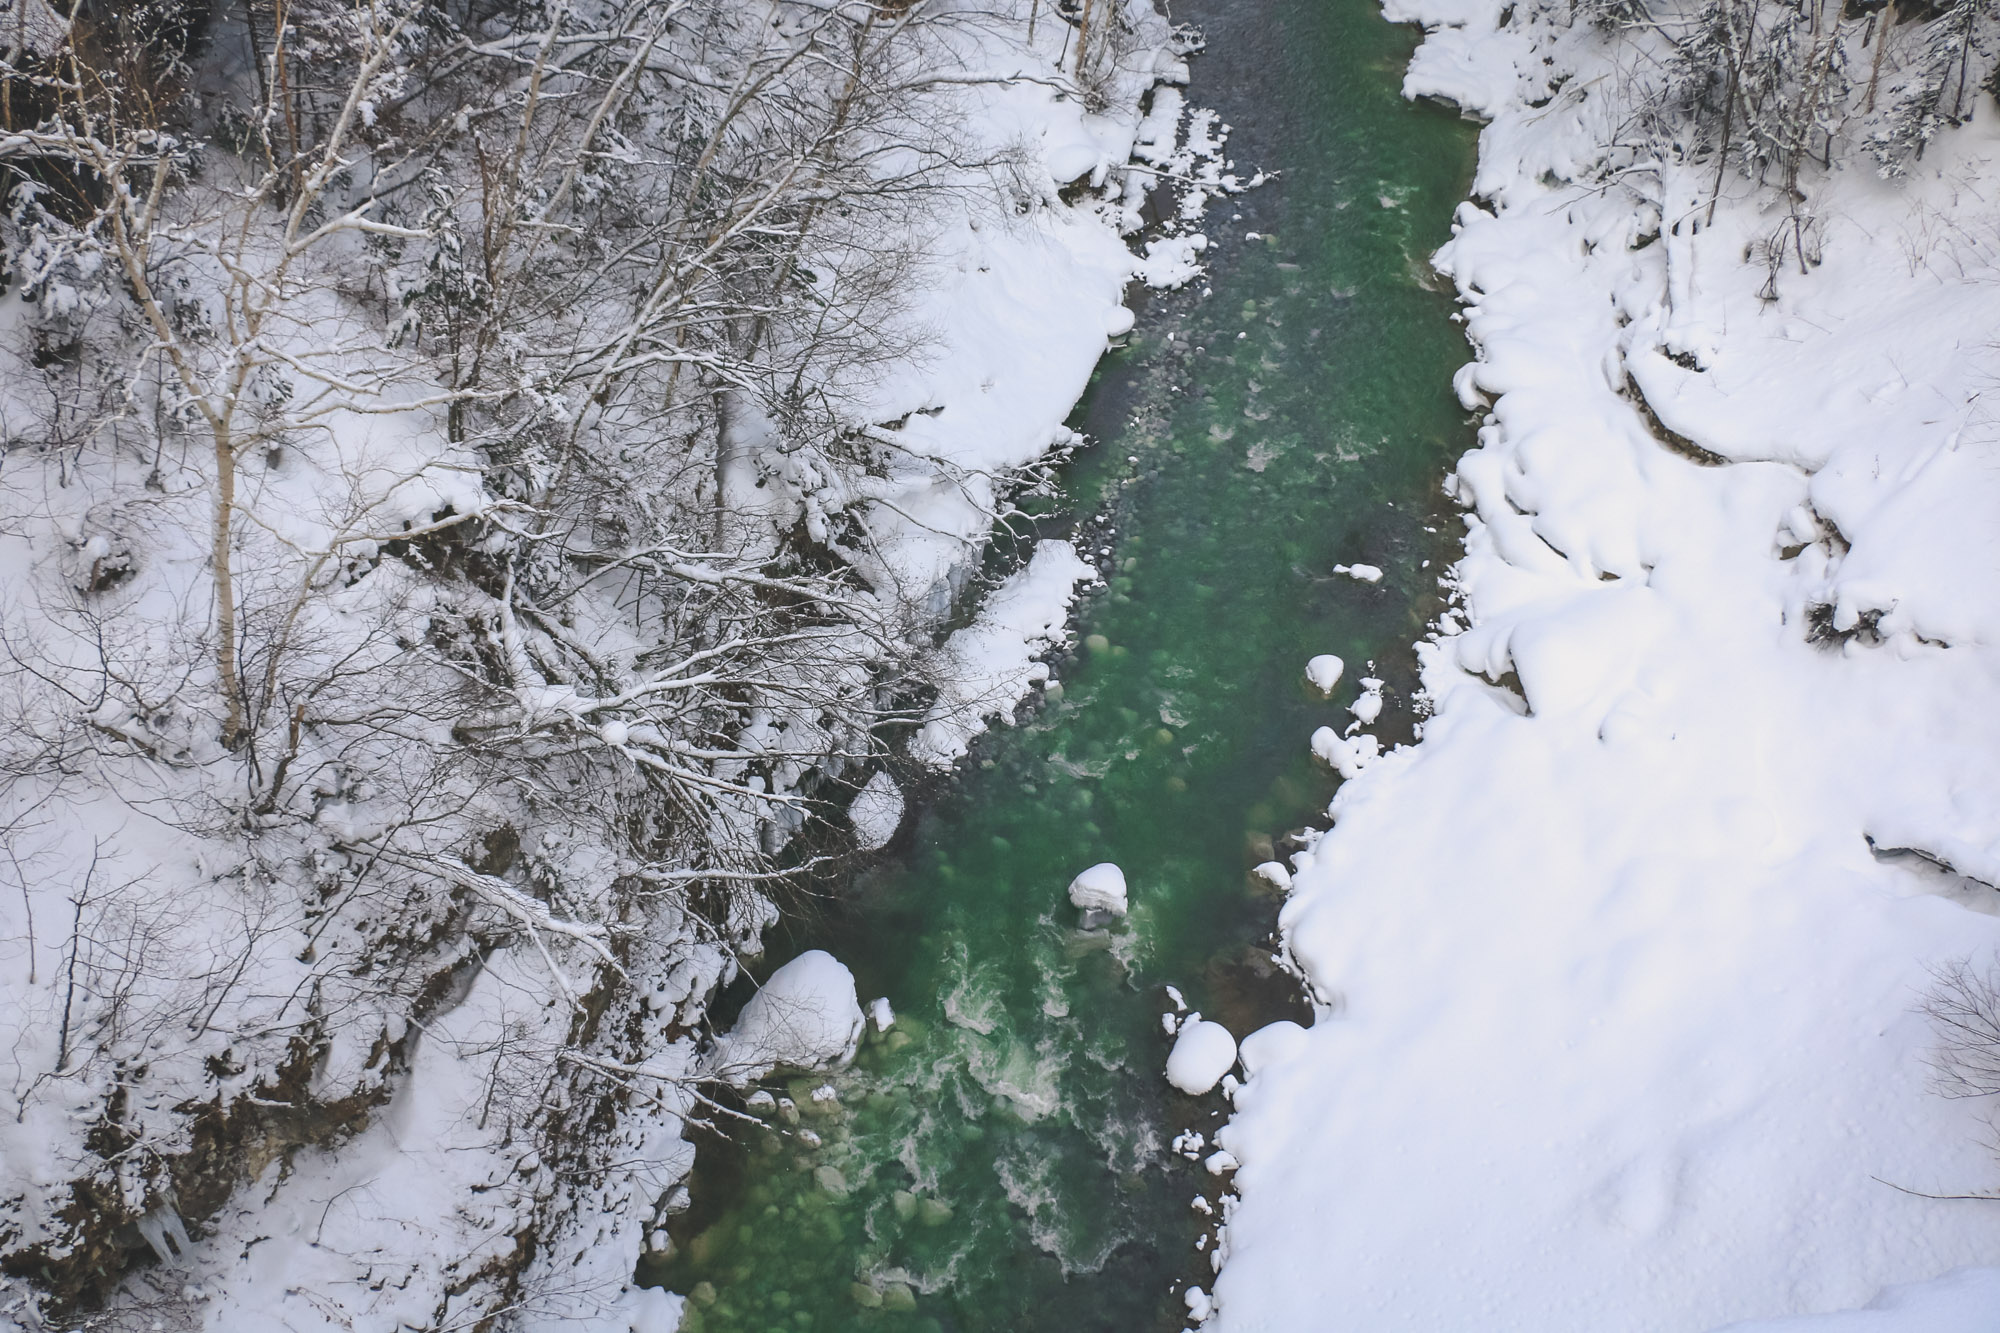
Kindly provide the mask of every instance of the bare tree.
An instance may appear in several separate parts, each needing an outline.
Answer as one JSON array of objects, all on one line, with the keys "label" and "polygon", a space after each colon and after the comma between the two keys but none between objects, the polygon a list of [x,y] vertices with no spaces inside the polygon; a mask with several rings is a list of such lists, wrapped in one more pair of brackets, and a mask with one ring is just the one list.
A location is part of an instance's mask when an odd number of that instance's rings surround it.
[{"label": "bare tree", "polygon": [[[0,233],[33,312],[0,398],[30,469],[0,476],[0,531],[59,535],[61,555],[0,607],[0,682],[22,705],[0,752],[0,826],[110,826],[104,799],[195,857],[20,875],[20,904],[49,939],[31,976],[57,1035],[52,1059],[20,1099],[97,1097],[104,1151],[77,1168],[75,1224],[22,1244],[60,1302],[96,1293],[126,1262],[119,1227],[158,1208],[212,1211],[229,1182],[228,1143],[290,1144],[357,1126],[394,1085],[414,1039],[500,958],[552,1001],[465,1055],[491,1071],[481,1118],[546,1147],[548,1179],[518,1184],[528,1209],[593,1171],[576,1112],[660,1094],[645,1037],[693,1020],[653,1016],[628,982],[700,955],[703,995],[770,921],[771,902],[817,854],[793,841],[808,814],[922,709],[935,608],[876,553],[868,516],[897,470],[958,488],[996,518],[1010,481],[917,455],[858,407],[881,368],[923,355],[928,334],[905,308],[930,231],[956,209],[1010,216],[1022,203],[1014,151],[976,143],[953,118],[954,90],[990,75],[967,62],[988,15],[908,2],[507,4],[476,14],[413,4],[248,3],[237,24],[205,34],[34,10],[0,75],[18,184]],[[1114,11],[1078,55],[1087,76],[1125,39]],[[521,1276],[492,1272],[496,1310]]]}]

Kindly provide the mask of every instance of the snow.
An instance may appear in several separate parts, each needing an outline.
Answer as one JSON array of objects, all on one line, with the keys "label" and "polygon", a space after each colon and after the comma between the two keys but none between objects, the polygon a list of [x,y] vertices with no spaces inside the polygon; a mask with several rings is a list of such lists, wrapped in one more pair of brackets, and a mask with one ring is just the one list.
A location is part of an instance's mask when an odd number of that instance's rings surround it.
[{"label": "snow", "polygon": [[1105,862],[1090,866],[1073,878],[1067,891],[1070,902],[1080,911],[1107,913],[1114,916],[1123,916],[1128,908],[1127,882],[1122,870],[1116,864]]},{"label": "snow", "polygon": [[867,1022],[858,1001],[851,971],[823,950],[809,950],[777,969],[749,1000],[731,1031],[717,1042],[710,1063],[716,1074],[740,1085],[760,1078],[779,1066],[813,1070],[840,1067],[853,1057]]},{"label": "snow", "polygon": [[1382,691],[1385,682],[1380,679],[1365,677],[1359,682],[1363,689],[1349,710],[1355,719],[1354,728],[1372,725],[1380,716],[1383,705]]},{"label": "snow", "polygon": [[[0,1249],[65,1251],[74,1181],[106,1200],[85,1222],[132,1217],[177,1263],[136,1271],[113,1300],[207,1329],[474,1326],[527,1292],[561,1291],[516,1316],[523,1327],[669,1328],[677,1299],[627,1288],[656,1204],[687,1171],[679,1087],[703,1070],[685,1037],[776,913],[751,889],[699,932],[673,906],[688,879],[649,881],[597,832],[586,791],[554,792],[531,823],[511,791],[539,785],[531,772],[439,778],[432,808],[400,819],[375,789],[437,752],[470,769],[453,723],[478,728],[441,631],[469,598],[515,686],[502,728],[645,786],[637,767],[679,744],[630,702],[662,684],[663,658],[630,583],[579,584],[547,626],[513,624],[509,596],[427,579],[389,551],[435,521],[492,517],[500,550],[512,511],[485,487],[493,461],[416,401],[438,386],[417,338],[382,348],[377,307],[402,308],[383,257],[354,247],[287,283],[273,352],[314,362],[345,329],[369,355],[315,364],[409,374],[367,412],[321,412],[281,448],[246,450],[238,554],[252,651],[299,588],[294,657],[358,685],[353,700],[277,680],[277,693],[361,722],[362,740],[328,741],[315,715],[284,749],[286,703],[242,757],[217,745],[208,655],[212,489],[200,452],[126,411],[115,447],[39,455],[9,492],[0,557],[9,644],[66,661],[136,662],[131,705],[71,708],[104,692],[7,677],[10,741],[57,746],[60,765],[9,748],[8,848],[21,882],[0,904],[0,1036],[16,1063],[21,1102],[0,1126]],[[1030,45],[1025,2],[972,16],[942,59],[1025,76],[947,83],[967,175],[912,234],[905,322],[913,348],[837,383],[798,386],[832,404],[831,449],[796,448],[755,405],[732,400],[712,473],[732,528],[715,543],[768,552],[791,525],[860,576],[844,583],[884,637],[922,645],[964,605],[996,516],[1029,471],[1078,441],[1063,425],[1109,340],[1131,330],[1130,282],[1182,283],[1197,271],[1205,199],[1232,189],[1213,115],[1186,105],[1179,42],[1149,4],[1126,3],[1092,103],[1051,90],[1067,29],[1046,21]],[[1068,545],[1046,542],[933,657],[944,691],[910,748],[921,761],[945,765],[1048,674],[1035,657],[1061,641],[1074,586],[1094,572]],[[750,865],[797,830],[805,780],[872,746],[867,723],[747,701],[738,757],[704,760],[695,780],[734,785],[711,813],[705,867]],[[775,974],[706,1068],[732,1077],[777,1062],[820,1065],[846,1058],[861,1022],[851,976],[810,954]],[[272,1166],[210,1215],[181,1214],[160,1195],[198,1115],[210,1109],[247,1126],[273,1119]],[[13,288],[0,310],[8,347],[32,345],[31,316],[138,325],[117,295],[53,282],[37,315]],[[904,813],[896,780],[877,770],[848,810],[858,843],[885,846]],[[44,614],[131,554],[138,572],[87,612],[97,639]],[[35,434],[49,385],[23,368],[0,391],[17,432]],[[536,657],[556,643],[621,683],[616,707]],[[1175,180],[1178,216],[1135,255],[1139,208],[1163,174]],[[87,1145],[112,1096],[137,1152],[109,1161]],[[859,634],[842,645],[836,671],[866,691],[884,664]],[[591,1138],[560,1164],[520,1145],[588,1122]],[[610,1128],[567,1103],[610,1087],[634,1092]],[[298,1120],[335,1105],[353,1116],[337,1129],[285,1120],[292,1083],[311,1082]],[[243,794],[290,771],[295,807],[251,810]],[[600,1036],[575,1049],[582,996],[607,999]],[[176,307],[195,325],[207,318],[197,272]],[[640,419],[641,453],[686,446]],[[1001,183],[984,166],[1022,150],[1025,170]],[[669,572],[697,583],[720,575],[700,555]],[[524,1232],[537,1240],[526,1272],[505,1262]],[[612,329],[571,311],[580,346]],[[380,722],[412,698],[448,710]],[[1055,185],[1082,176],[1094,191],[1060,198]]]},{"label": "snow", "polygon": [[848,818],[854,830],[857,843],[865,852],[879,850],[890,842],[901,824],[905,808],[905,801],[901,790],[894,778],[887,770],[878,770],[856,795],[848,810]]},{"label": "snow", "polygon": [[1334,574],[1345,575],[1357,581],[1368,583],[1377,583],[1383,578],[1383,572],[1379,567],[1367,564],[1338,564],[1333,567]]},{"label": "snow", "polygon": [[877,1032],[886,1032],[894,1025],[895,1016],[889,1000],[885,997],[880,997],[871,1002],[869,1009],[869,1017]]},{"label": "snow", "polygon": [[1278,861],[1267,861],[1254,866],[1251,873],[1265,882],[1282,891],[1289,890],[1292,880],[1290,870]]},{"label": "snow", "polygon": [[1227,1028],[1218,1023],[1192,1015],[1181,1027],[1166,1064],[1166,1077],[1174,1087],[1192,1096],[1200,1096],[1210,1092],[1237,1061],[1237,1044]]},{"label": "snow", "polygon": [[[1457,284],[1478,358],[1457,387],[1487,415],[1449,484],[1468,514],[1457,605],[1419,652],[1429,713],[1420,743],[1376,758],[1373,737],[1314,733],[1312,749],[1343,774],[1329,831],[1298,860],[1280,931],[1315,1003],[1312,1027],[1245,1043],[1246,1081],[1219,1141],[1241,1164],[1213,1297],[1223,1332],[1466,1328],[1697,1333],[1718,1328],[1919,1333],[1995,1326],[2000,1208],[1920,1197],[2000,1188],[1985,1107],[1932,1090],[1938,1032],[1920,1009],[1953,959],[1985,967],[2000,943],[2000,643],[2000,479],[1983,402],[2000,333],[1985,187],[2000,164],[1995,107],[1940,135],[1900,185],[1861,170],[1810,174],[1824,261],[1805,274],[1744,261],[1774,225],[1755,183],[1730,175],[1712,226],[1701,226],[1714,164],[1609,166],[1600,155],[1643,58],[1561,11],[1454,0],[1397,0],[1390,15],[1428,25],[1405,88],[1489,115],[1474,191],[1437,263]],[[1641,401],[1693,451],[1655,433]]]},{"label": "snow", "polygon": [[1289,1020],[1279,1020],[1246,1034],[1239,1046],[1239,1056],[1247,1079],[1253,1078],[1265,1064],[1292,1059],[1298,1055],[1307,1041],[1306,1029]]},{"label": "snow", "polygon": [[1911,1333],[1987,1333],[1995,1327],[1996,1311],[2000,1311],[2000,1269],[1961,1269],[1929,1282],[1891,1286],[1861,1310],[1732,1324],[1723,1333]]},{"label": "snow", "polygon": [[1063,639],[1076,584],[1096,574],[1067,541],[1040,541],[1028,563],[992,592],[970,626],[952,633],[941,651],[946,661],[941,670],[943,689],[908,748],[912,757],[937,767],[946,767],[966,753],[973,739],[986,730],[989,719],[1010,721],[1013,709],[1035,685],[1049,678],[1049,668],[1036,657]]},{"label": "snow", "polygon": [[1345,780],[1356,776],[1379,755],[1379,740],[1367,732],[1351,738],[1343,737],[1331,727],[1320,727],[1313,734],[1309,743],[1313,754],[1331,767]]},{"label": "snow", "polygon": [[1312,657],[1306,664],[1305,673],[1307,680],[1323,695],[1331,695],[1342,676],[1345,664],[1340,657],[1328,653]]},{"label": "snow", "polygon": [[1137,273],[1148,286],[1158,289],[1178,287],[1200,272],[1199,256],[1207,247],[1206,235],[1196,233],[1188,236],[1169,236],[1150,239],[1144,244],[1144,255]]},{"label": "snow", "polygon": [[2000,1307],[2000,1269],[1961,1269],[1929,1282],[1891,1286],[1861,1310],[1730,1324],[1722,1333],[1991,1333]]}]

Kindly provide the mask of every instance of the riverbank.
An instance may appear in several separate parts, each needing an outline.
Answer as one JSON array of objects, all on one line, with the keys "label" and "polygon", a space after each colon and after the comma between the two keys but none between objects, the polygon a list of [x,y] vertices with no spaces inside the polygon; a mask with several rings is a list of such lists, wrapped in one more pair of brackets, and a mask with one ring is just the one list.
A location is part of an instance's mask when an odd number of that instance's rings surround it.
[{"label": "riverbank", "polygon": [[[508,14],[450,15],[418,59],[391,34],[342,28],[314,78],[354,80],[324,172],[294,166],[263,179],[233,120],[169,181],[153,259],[176,276],[173,319],[146,326],[98,234],[28,210],[9,220],[7,329],[10,486],[0,504],[10,715],[1,811],[16,879],[0,908],[8,965],[0,987],[17,1100],[0,1133],[0,1327],[106,1304],[105,1327],[520,1327],[670,1327],[676,1303],[632,1284],[633,1269],[687,1168],[707,1007],[773,922],[781,854],[810,812],[837,844],[840,804],[878,765],[939,635],[971,599],[991,531],[1042,462],[1075,442],[1063,423],[1100,357],[1131,325],[1127,286],[1192,277],[1202,200],[1231,187],[1217,131],[1181,99],[1189,42],[1147,4],[1099,5],[1087,59],[1076,27],[1024,3],[884,25],[874,11],[693,6],[634,5],[613,23],[562,10],[533,58]],[[214,105],[187,110],[189,142],[286,81],[257,79],[257,6],[189,49]],[[303,178],[339,204],[296,248],[275,241]],[[157,384],[146,332],[184,334],[178,383]],[[73,386],[123,384],[98,415],[70,407]],[[991,690],[958,700],[959,724],[1017,701]],[[1045,600],[1061,607],[1091,568],[1072,558]],[[241,276],[262,324],[245,333],[227,283]],[[259,366],[254,395],[224,382],[217,363]],[[507,383],[461,381],[472,363]]]},{"label": "riverbank", "polygon": [[1981,399],[1994,367],[1996,112],[1989,99],[1890,182],[1847,144],[1803,179],[1812,221],[1784,240],[1792,216],[1737,172],[1614,146],[1662,52],[1644,33],[1594,28],[1561,6],[1391,3],[1387,17],[1427,28],[1404,87],[1487,118],[1474,192],[1435,262],[1457,284],[1476,357],[1456,385],[1483,425],[1448,482],[1467,515],[1454,605],[1423,645],[1423,741],[1392,751],[1341,786],[1326,834],[1296,858],[1283,936],[1316,1001],[1310,1031],[1267,1050],[1221,1139],[1240,1162],[1211,1329],[1687,1330],[1857,1308],[1895,1284],[1923,1283],[1836,1327],[1926,1330],[1990,1323],[1991,1276],[1940,1277],[2000,1257],[1995,1206],[1925,1196],[1984,1195],[2000,1184],[1984,1100],[1952,1096],[1951,1030],[1924,1014],[1984,993],[2000,931],[2000,667],[1992,416]]}]

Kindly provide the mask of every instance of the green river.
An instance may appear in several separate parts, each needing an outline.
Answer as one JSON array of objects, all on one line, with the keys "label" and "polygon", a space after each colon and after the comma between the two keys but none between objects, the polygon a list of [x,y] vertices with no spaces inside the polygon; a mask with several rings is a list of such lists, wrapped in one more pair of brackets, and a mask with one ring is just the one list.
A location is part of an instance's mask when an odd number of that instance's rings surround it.
[{"label": "green river", "polygon": [[[1471,434],[1448,386],[1467,349],[1426,263],[1470,177],[1474,131],[1448,111],[1404,103],[1397,89],[1416,34],[1383,23],[1373,0],[1211,0],[1174,16],[1207,32],[1190,97],[1223,113],[1239,175],[1260,166],[1283,174],[1210,213],[1210,286],[1151,300],[1126,348],[1106,358],[1074,423],[1098,442],[1067,469],[1064,500],[1041,516],[1042,532],[1112,549],[1112,586],[1079,607],[1075,655],[1026,725],[988,735],[956,780],[910,820],[884,860],[829,891],[775,933],[759,975],[806,948],[826,948],[855,972],[862,1001],[887,995],[899,1019],[837,1076],[773,1082],[804,1114],[700,1140],[690,1208],[672,1223],[673,1255],[640,1275],[690,1296],[684,1329],[697,1333],[845,1330],[1176,1330],[1184,1323],[1183,1287],[1209,1282],[1212,1221],[1189,1205],[1223,1183],[1170,1146],[1184,1129],[1212,1138],[1226,1103],[1181,1096],[1164,1081],[1166,985],[1236,1033],[1308,1012],[1270,958],[1277,901],[1245,872],[1321,817],[1335,781],[1307,751],[1315,726],[1343,723],[1368,661],[1388,683],[1384,743],[1409,736],[1414,641],[1441,606],[1437,577],[1453,556],[1458,525],[1438,483]],[[1131,882],[1132,914],[1112,932],[1082,933],[1063,892],[1074,873],[1103,859],[1120,863]],[[1302,682],[1305,659],[1330,651],[1349,663],[1336,698],[1321,701]],[[1374,586],[1331,574],[1352,561],[1387,571]],[[741,1004],[747,980],[722,999],[718,1019]]]}]

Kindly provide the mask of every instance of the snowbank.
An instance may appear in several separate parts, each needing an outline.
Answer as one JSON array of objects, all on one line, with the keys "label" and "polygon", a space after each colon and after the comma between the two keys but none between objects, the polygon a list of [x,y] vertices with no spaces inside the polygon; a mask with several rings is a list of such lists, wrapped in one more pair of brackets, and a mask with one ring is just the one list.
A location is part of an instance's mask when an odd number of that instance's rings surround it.
[{"label": "snowbank", "polygon": [[[1312,744],[1344,776],[1330,832],[1296,861],[1281,930],[1317,1005],[1314,1026],[1258,1056],[1221,1141],[1240,1161],[1211,1330],[1456,1329],[1676,1333],[1864,1307],[1883,1290],[2000,1256],[2000,1207],[1920,1198],[2000,1186],[1983,1106],[1930,1091],[1934,1028],[1918,1010],[1940,965],[2000,948],[2000,543],[2000,475],[1981,398],[2000,336],[1986,187],[2000,168],[1994,109],[1937,139],[1900,188],[1859,169],[1810,180],[1824,261],[1806,274],[1746,261],[1771,234],[1765,195],[1732,175],[1712,226],[1698,227],[1715,167],[1602,164],[1637,54],[1556,10],[1428,0],[1391,9],[1432,26],[1405,85],[1490,114],[1475,191],[1438,263],[1458,283],[1478,357],[1459,387],[1490,414],[1450,483],[1468,512],[1459,607],[1420,653],[1433,712],[1418,745],[1374,760],[1328,728]],[[1987,1270],[1898,1291],[1857,1314],[1753,1326],[1914,1331],[1993,1326],[2000,1288]]]},{"label": "snowbank", "polygon": [[1029,562],[992,592],[971,625],[952,634],[941,651],[945,660],[939,671],[944,687],[908,748],[912,758],[944,768],[966,753],[973,739],[987,729],[989,719],[1009,721],[1013,710],[1035,684],[1048,678],[1049,668],[1036,657],[1063,637],[1076,585],[1096,574],[1068,542],[1052,540],[1040,542]]}]

